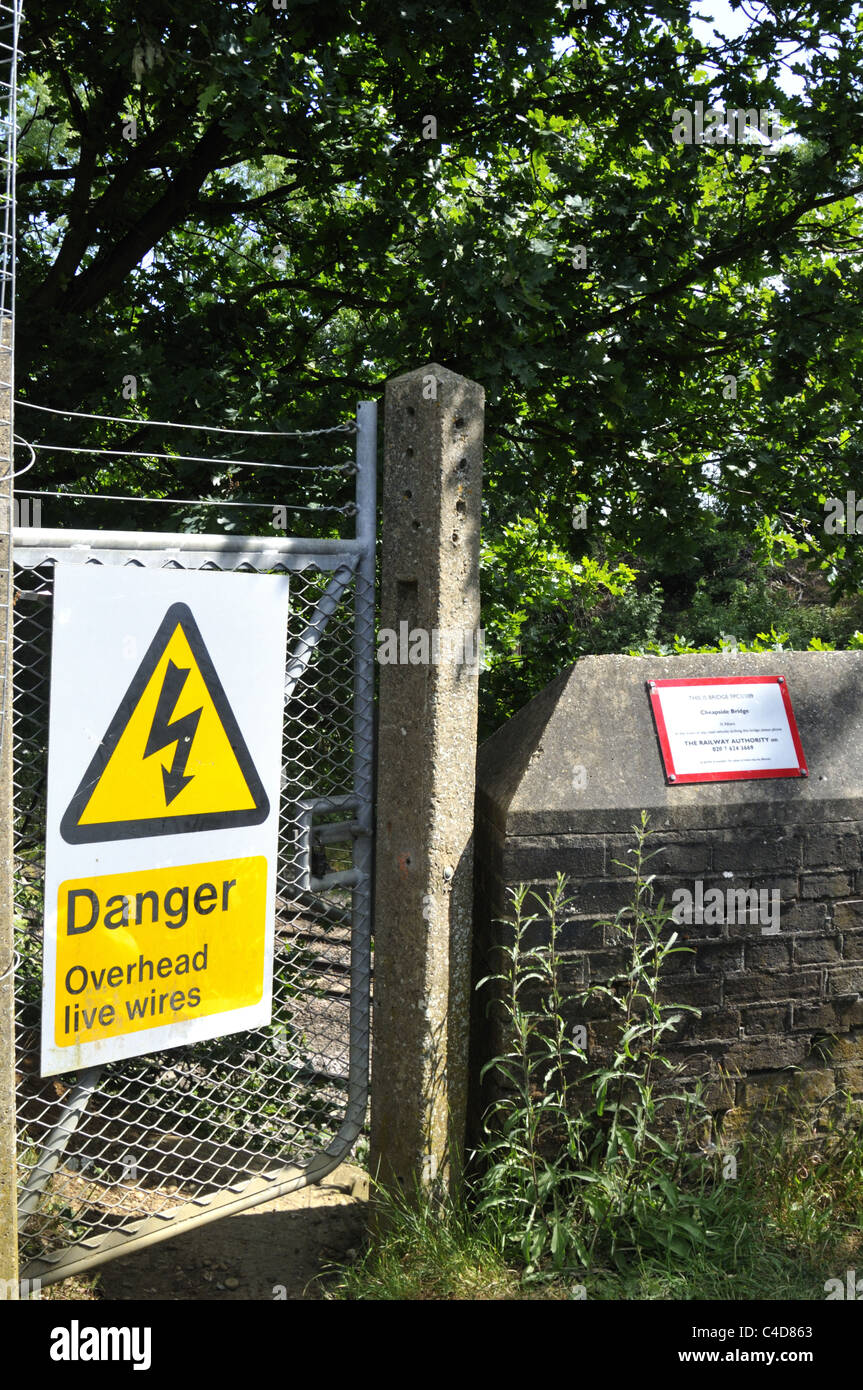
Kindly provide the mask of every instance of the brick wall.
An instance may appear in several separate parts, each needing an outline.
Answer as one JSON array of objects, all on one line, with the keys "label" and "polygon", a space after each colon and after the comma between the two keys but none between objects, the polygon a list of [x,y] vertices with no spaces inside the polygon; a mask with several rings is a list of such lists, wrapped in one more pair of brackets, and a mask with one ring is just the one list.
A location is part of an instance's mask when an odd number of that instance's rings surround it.
[{"label": "brick wall", "polygon": [[[710,1084],[711,1103],[722,1112],[758,1104],[780,1088],[789,1088],[803,1101],[822,1101],[837,1090],[863,1099],[863,822],[837,820],[814,829],[806,824],[758,831],[702,830],[654,834],[647,847],[660,852],[649,861],[656,901],[680,888],[743,889],[779,890],[779,931],[749,921],[679,924],[679,942],[693,950],[667,958],[665,1001],[696,1006],[701,1015],[686,1014],[667,1053]],[[487,907],[476,941],[476,979],[493,960],[489,949],[500,934],[491,918],[509,914],[504,891],[526,881],[544,898],[560,870],[568,875],[571,903],[558,938],[565,975],[574,989],[607,980],[626,965],[627,952],[611,924],[597,925],[597,918],[611,917],[630,902],[632,878],[616,861],[626,861],[635,837],[609,834],[506,838],[486,822],[477,826],[478,894]],[[603,1056],[610,1037],[602,1010],[592,1003],[588,1016],[572,1002],[567,1020],[587,1023],[590,1061]],[[487,1057],[501,1045],[500,1031],[479,1011],[478,1023]],[[538,923],[529,940],[549,940],[549,926]],[[796,1077],[787,1068],[803,1069]]]},{"label": "brick wall", "polygon": [[[655,829],[645,848],[660,851],[644,869],[655,876],[654,895],[671,905],[675,890],[755,890],[778,894],[778,922],[704,919],[671,927],[690,950],[667,958],[663,1000],[697,1007],[701,1015],[685,1014],[664,1052],[707,1083],[707,1101],[729,1128],[745,1123],[746,1114],[782,1092],[807,1108],[863,1094],[863,802],[836,787],[831,767],[848,761],[849,745],[861,747],[856,725],[845,725],[835,762],[820,757],[815,727],[806,729],[806,700],[798,694],[798,720],[816,785],[736,783],[724,807],[714,786],[665,790],[657,757],[656,783],[641,788]],[[559,871],[567,875],[571,903],[558,938],[569,996],[568,1021],[587,1025],[590,1063],[606,1056],[615,1033],[608,1005],[595,999],[581,1006],[573,996],[587,984],[607,982],[629,958],[614,926],[597,924],[631,903],[632,875],[615,860],[631,863],[639,811],[615,808],[604,786],[599,811],[565,803],[553,777],[562,757],[550,710],[565,704],[567,685],[561,678],[555,691],[537,698],[536,732],[529,738],[530,716],[487,744],[480,762],[475,840],[476,874],[474,980],[501,964],[493,949],[504,929],[494,919],[512,914],[506,890],[527,882],[545,897]],[[472,1025],[472,1137],[492,1090],[477,1081],[482,1064],[501,1049],[502,1035],[486,990],[475,998]],[[578,702],[571,699],[564,723],[565,742],[590,767],[590,740],[579,735]],[[806,695],[805,668],[797,653],[793,688]],[[542,808],[544,763],[549,766],[548,799],[552,814]],[[536,923],[532,940],[548,940],[548,921]],[[631,699],[637,706],[643,677],[641,669]],[[516,771],[504,771],[506,754],[512,753]],[[853,668],[857,692],[861,692],[859,665]],[[530,799],[520,791],[530,781]],[[830,731],[818,725],[823,741]]]}]

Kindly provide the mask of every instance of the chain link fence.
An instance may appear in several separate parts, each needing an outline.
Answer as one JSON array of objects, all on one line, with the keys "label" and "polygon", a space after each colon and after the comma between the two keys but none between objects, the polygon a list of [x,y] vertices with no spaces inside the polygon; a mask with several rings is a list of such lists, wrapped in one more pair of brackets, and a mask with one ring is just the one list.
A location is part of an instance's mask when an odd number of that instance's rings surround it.
[{"label": "chain link fence", "polygon": [[[14,737],[15,883],[19,1209],[22,1275],[50,1282],[193,1224],[235,1211],[321,1178],[348,1154],[365,1121],[369,1048],[372,712],[374,641],[374,440],[365,478],[364,541],[286,541],[227,552],[182,547],[182,537],[166,537],[172,549],[140,550],[130,532],[127,549],[102,550],[96,531],[89,552],[36,538],[16,548]],[[291,574],[276,911],[272,1021],[270,1026],[65,1075],[40,1077],[43,893],[53,576],[55,561],[77,558],[86,563],[141,564],[212,571],[239,569]]]}]

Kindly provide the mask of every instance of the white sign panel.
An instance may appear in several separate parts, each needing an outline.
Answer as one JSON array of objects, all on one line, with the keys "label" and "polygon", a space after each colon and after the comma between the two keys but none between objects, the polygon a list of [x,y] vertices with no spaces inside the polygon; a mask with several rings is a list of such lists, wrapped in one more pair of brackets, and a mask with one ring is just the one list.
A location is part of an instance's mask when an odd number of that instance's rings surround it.
[{"label": "white sign panel", "polygon": [[273,939],[289,577],[57,564],[55,576],[47,794],[42,1075],[51,1075],[259,1026],[271,1019]]},{"label": "white sign panel", "polygon": [[647,683],[668,781],[678,783],[809,775],[787,687],[782,676],[654,680]]}]

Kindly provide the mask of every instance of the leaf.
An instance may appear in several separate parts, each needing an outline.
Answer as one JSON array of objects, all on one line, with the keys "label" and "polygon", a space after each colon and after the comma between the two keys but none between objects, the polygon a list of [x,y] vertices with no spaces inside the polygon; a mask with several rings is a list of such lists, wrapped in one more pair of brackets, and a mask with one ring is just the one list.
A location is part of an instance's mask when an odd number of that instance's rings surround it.
[{"label": "leaf", "polygon": [[198,108],[202,113],[206,113],[209,108],[217,99],[223,95],[223,89],[221,83],[211,83],[202,91],[198,99]]}]

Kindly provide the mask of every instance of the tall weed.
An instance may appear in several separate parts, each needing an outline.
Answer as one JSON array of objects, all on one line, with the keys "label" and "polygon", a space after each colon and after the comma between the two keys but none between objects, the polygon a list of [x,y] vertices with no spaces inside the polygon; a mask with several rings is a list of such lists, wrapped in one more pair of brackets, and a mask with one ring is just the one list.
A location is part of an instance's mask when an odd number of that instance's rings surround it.
[{"label": "tall weed", "polygon": [[[664,903],[653,905],[653,875],[646,874],[648,823],[645,813],[635,835],[632,903],[609,922],[614,940],[626,947],[627,965],[617,978],[576,991],[564,1005],[559,937],[569,900],[562,874],[546,899],[522,886],[513,891],[512,937],[503,947],[503,969],[479,983],[496,983],[508,1041],[504,1051],[487,1063],[482,1074],[492,1073],[500,1093],[486,1116],[479,1213],[495,1220],[505,1252],[522,1260],[529,1274],[591,1268],[605,1261],[618,1268],[631,1262],[635,1252],[685,1257],[710,1248],[718,1203],[719,1154],[700,1151],[696,1136],[710,1119],[699,1082],[687,1085],[665,1054],[666,1041],[691,1006],[663,1003],[659,985],[669,956],[690,949],[680,945]],[[618,1027],[607,1054],[592,1066],[584,1045],[585,1024],[572,1024],[573,1016],[586,1019],[598,998]],[[548,918],[548,940],[530,945],[536,922]],[[528,896],[534,897],[540,912],[527,912]]]}]

